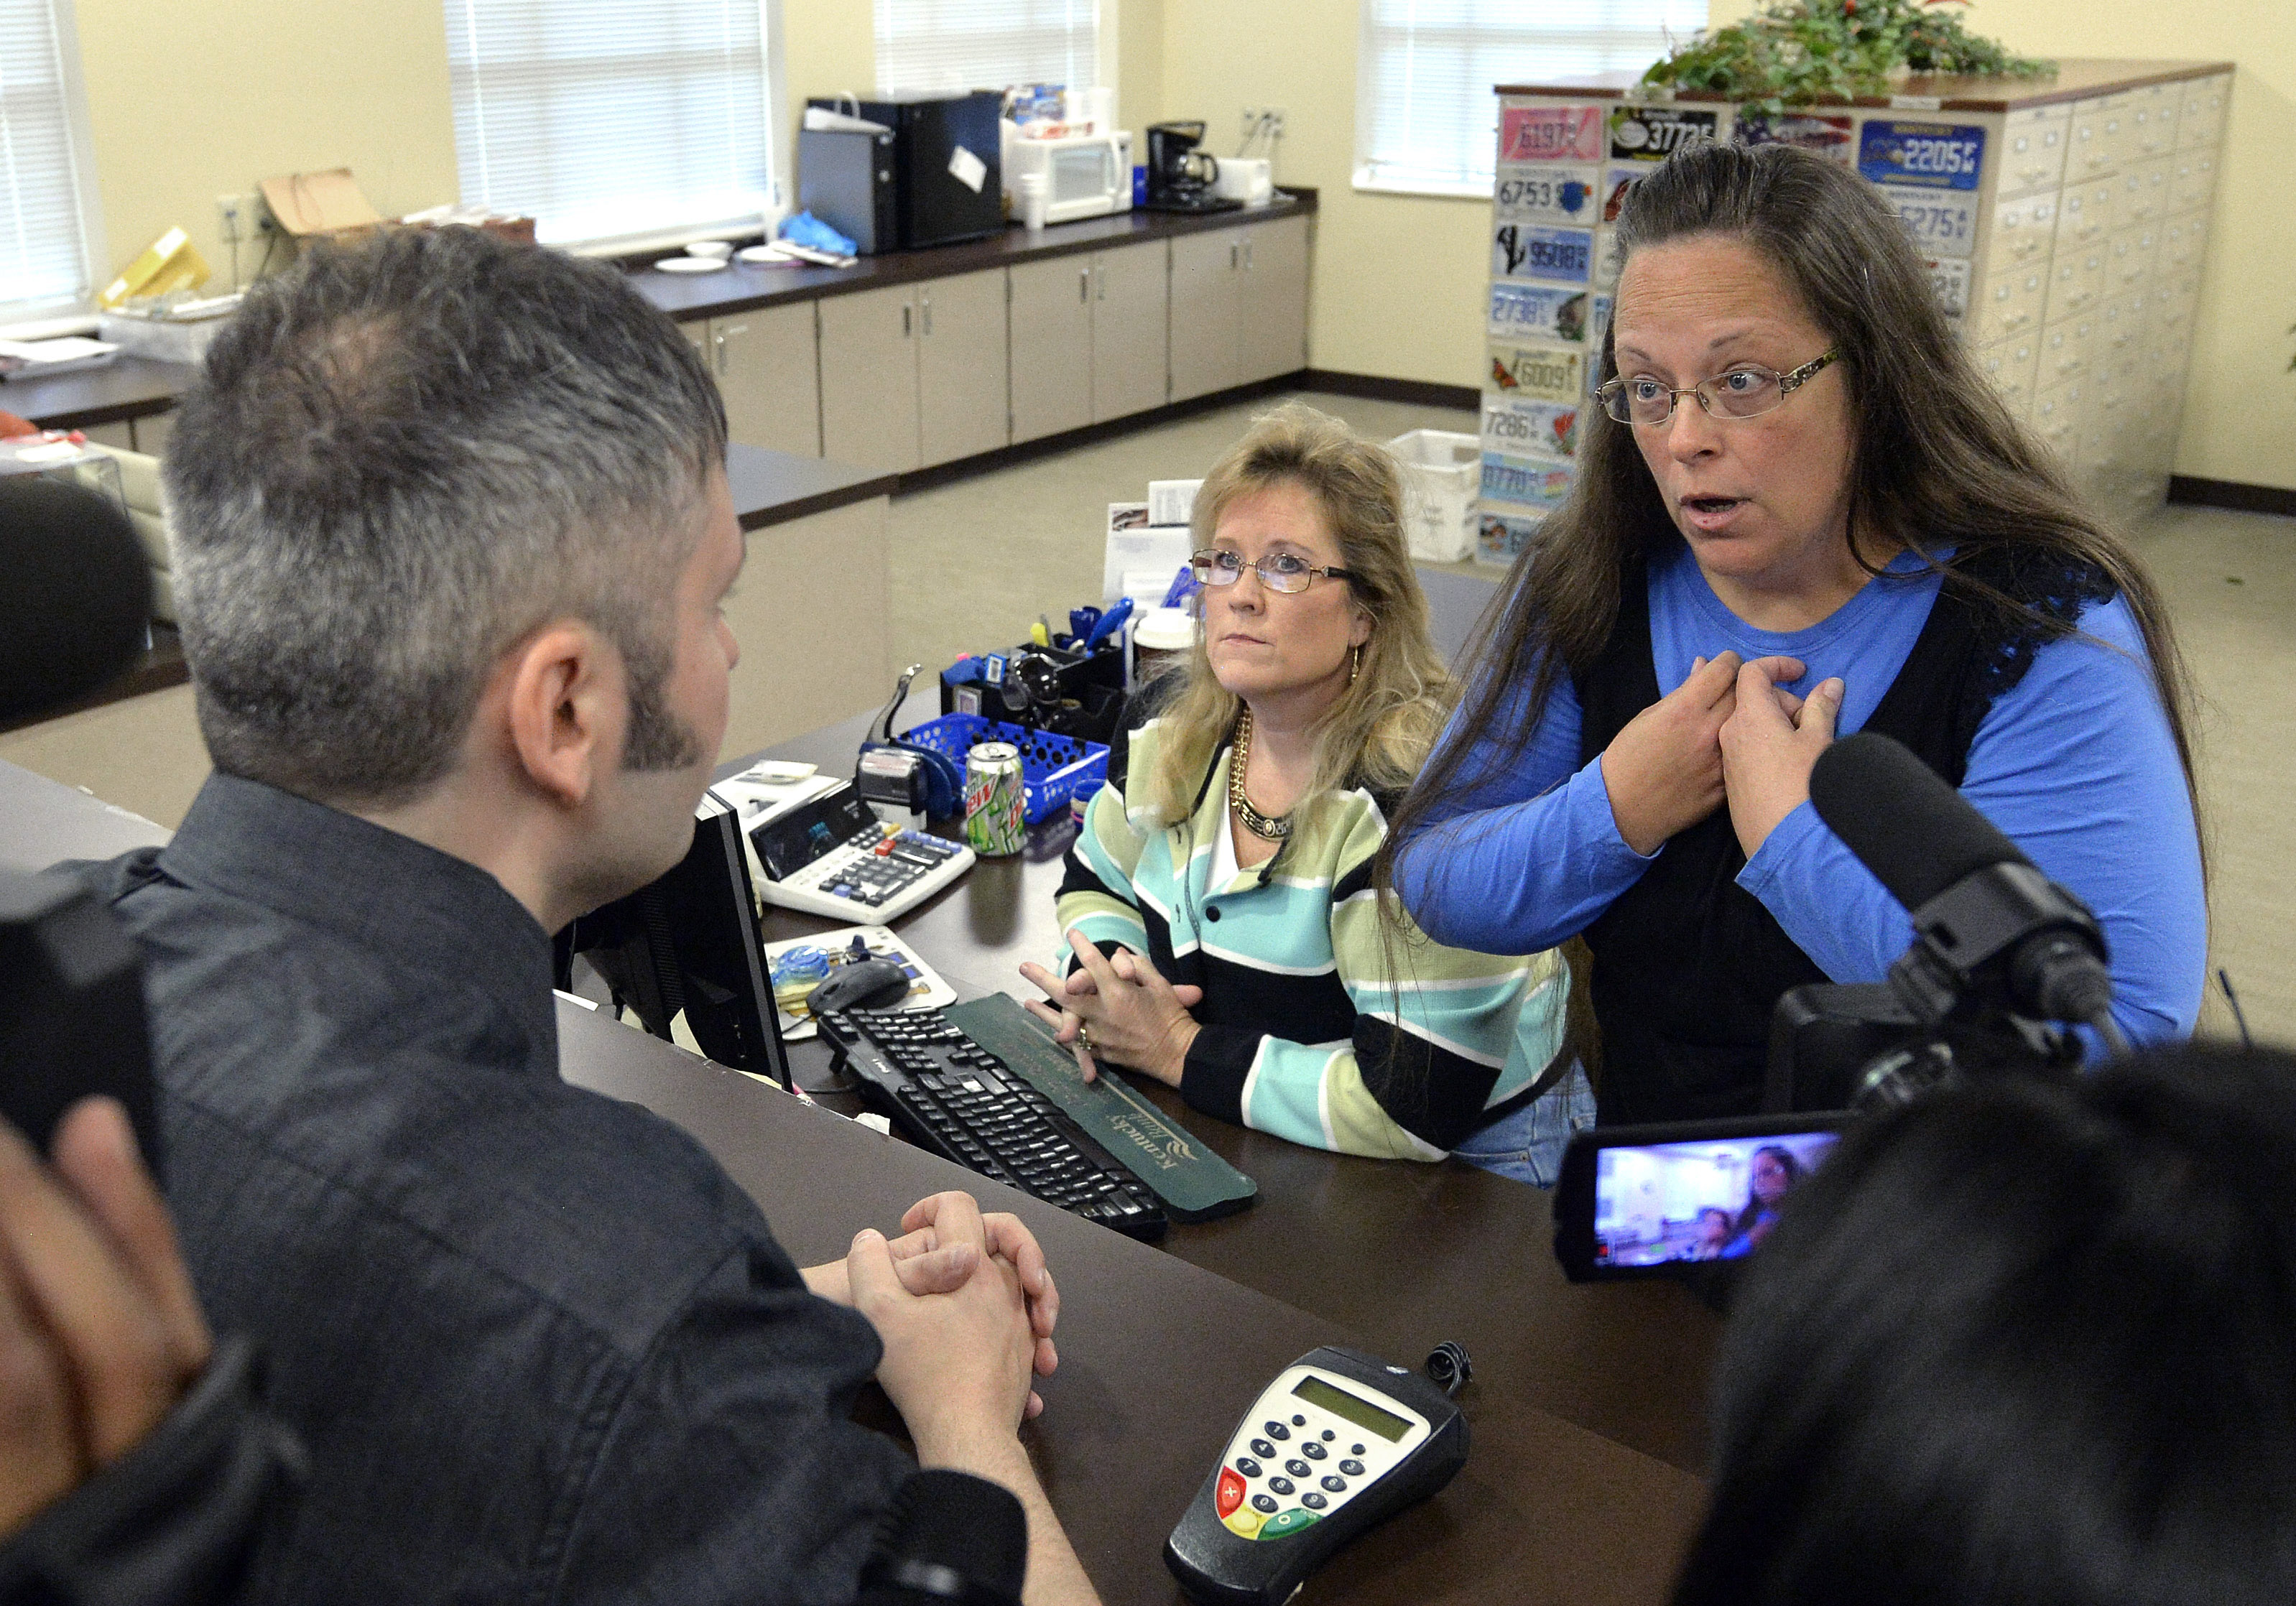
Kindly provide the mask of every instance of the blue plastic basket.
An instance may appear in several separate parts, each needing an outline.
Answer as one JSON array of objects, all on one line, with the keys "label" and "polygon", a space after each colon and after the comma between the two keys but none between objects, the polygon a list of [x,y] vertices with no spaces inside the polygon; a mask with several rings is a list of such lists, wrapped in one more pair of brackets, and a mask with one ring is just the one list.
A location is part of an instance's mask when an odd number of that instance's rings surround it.
[{"label": "blue plastic basket", "polygon": [[900,739],[946,755],[963,769],[971,748],[984,742],[1008,742],[1020,750],[1023,772],[1025,819],[1031,824],[1041,823],[1069,804],[1076,794],[1098,786],[1106,779],[1109,749],[1104,745],[964,713],[951,713],[908,729]]}]

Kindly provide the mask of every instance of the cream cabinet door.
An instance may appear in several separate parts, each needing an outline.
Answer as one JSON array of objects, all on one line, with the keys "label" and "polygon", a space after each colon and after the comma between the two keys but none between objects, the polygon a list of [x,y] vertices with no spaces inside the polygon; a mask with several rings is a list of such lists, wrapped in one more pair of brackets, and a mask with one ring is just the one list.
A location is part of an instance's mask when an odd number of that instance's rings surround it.
[{"label": "cream cabinet door", "polygon": [[[1016,444],[1080,427],[1094,421],[1095,372],[1092,359],[1095,312],[1093,257],[1076,255],[1021,264],[1010,268],[1010,373],[1012,438]],[[1162,379],[1160,361],[1157,390],[1160,401]]]},{"label": "cream cabinet door", "polygon": [[1296,372],[1307,366],[1308,243],[1307,217],[1299,217],[1251,226],[1244,232],[1241,276],[1240,382],[1248,383]]},{"label": "cream cabinet door", "polygon": [[911,472],[922,465],[919,437],[916,288],[904,285],[824,298],[819,301],[819,359],[823,456],[833,461],[897,472]]},{"label": "cream cabinet door", "polygon": [[735,443],[812,457],[821,456],[819,377],[816,353],[815,302],[806,300],[710,320],[709,347],[705,349],[725,399],[730,440]]},{"label": "cream cabinet door", "polygon": [[916,287],[917,312],[918,409],[922,464],[931,467],[1009,445],[1009,355],[1005,269],[999,268],[927,282]]},{"label": "cream cabinet door", "polygon": [[1168,378],[1169,266],[1167,242],[1160,241],[1095,253],[1091,267],[1091,418],[1096,422],[1138,414],[1163,405],[1167,398]]},{"label": "cream cabinet door", "polygon": [[1178,236],[1171,240],[1169,324],[1171,382],[1168,399],[1177,403],[1240,383],[1239,329],[1243,230],[1233,228]]}]

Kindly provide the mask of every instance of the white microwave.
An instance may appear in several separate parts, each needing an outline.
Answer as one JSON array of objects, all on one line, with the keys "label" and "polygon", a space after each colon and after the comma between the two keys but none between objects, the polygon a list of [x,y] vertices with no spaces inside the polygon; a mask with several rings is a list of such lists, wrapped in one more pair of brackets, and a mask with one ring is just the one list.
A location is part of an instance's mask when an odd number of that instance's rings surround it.
[{"label": "white microwave", "polygon": [[1046,176],[1046,222],[1062,223],[1128,210],[1132,206],[1131,136],[1128,131],[1073,135],[1045,139],[1015,137],[1007,123],[1002,151],[1002,182],[1015,217],[1021,214],[1020,179],[1024,173],[1039,172]]}]

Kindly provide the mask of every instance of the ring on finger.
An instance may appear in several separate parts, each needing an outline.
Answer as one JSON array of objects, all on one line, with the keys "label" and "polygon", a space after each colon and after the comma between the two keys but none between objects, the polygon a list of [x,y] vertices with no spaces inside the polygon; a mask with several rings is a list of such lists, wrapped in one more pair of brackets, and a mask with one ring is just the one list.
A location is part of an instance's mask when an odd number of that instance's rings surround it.
[{"label": "ring on finger", "polygon": [[1078,1046],[1086,1053],[1090,1053],[1095,1050],[1088,1025],[1080,1023],[1078,1029],[1077,1041]]}]

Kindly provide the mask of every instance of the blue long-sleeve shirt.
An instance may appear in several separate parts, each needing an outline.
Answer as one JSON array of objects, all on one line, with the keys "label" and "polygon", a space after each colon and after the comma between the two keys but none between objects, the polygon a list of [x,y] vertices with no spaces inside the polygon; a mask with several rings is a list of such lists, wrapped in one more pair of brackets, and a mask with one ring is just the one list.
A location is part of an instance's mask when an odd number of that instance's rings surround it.
[{"label": "blue long-sleeve shirt", "polygon": [[[2039,647],[2024,678],[1994,702],[1973,738],[1961,791],[2049,876],[2084,898],[2097,916],[2110,946],[2117,1022],[2134,1042],[2188,1035],[2197,1016],[2205,979],[2206,911],[2195,823],[2180,763],[2134,616],[2118,596],[2082,613],[2079,634]],[[1487,739],[1468,754],[1450,799],[1398,848],[1398,887],[1416,921],[1436,942],[1488,952],[1536,952],[1583,930],[1651,864],[1620,836],[1597,758],[1579,764],[1581,712],[1571,683],[1562,677],[1522,750]],[[1824,620],[1798,632],[1763,632],[1737,619],[1713,592],[1685,546],[1651,566],[1648,590],[1655,676],[1662,694],[1681,684],[1699,655],[1792,656],[1808,672],[1786,689],[1803,694],[1829,676],[1845,682],[1838,735],[1857,732],[1875,709],[1922,631],[1941,582],[1906,553]],[[1908,913],[1804,802],[1773,831],[1737,880],[1835,982],[1878,981],[1913,940]]]}]

